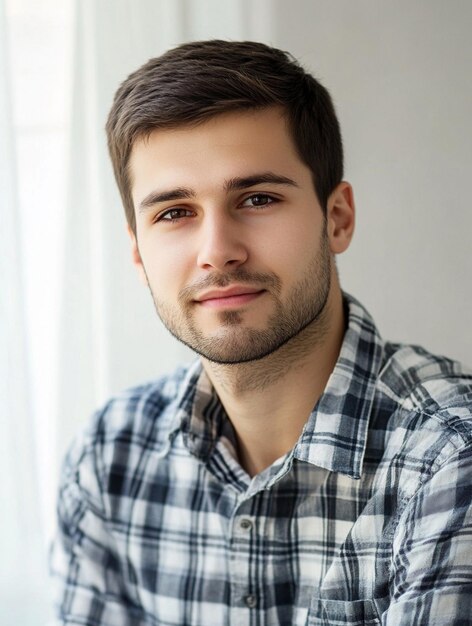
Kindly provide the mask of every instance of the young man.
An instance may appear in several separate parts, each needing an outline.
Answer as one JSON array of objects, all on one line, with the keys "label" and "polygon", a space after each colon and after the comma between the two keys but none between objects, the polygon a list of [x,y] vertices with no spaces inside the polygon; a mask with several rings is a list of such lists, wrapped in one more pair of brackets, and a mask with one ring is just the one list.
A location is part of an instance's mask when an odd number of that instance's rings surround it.
[{"label": "young man", "polygon": [[369,624],[403,625],[472,624],[472,376],[456,362],[429,354],[422,348],[383,342],[364,306],[340,289],[334,257],[348,248],[355,227],[352,187],[343,181],[342,148],[338,122],[328,92],[287,54],[259,43],[208,41],[183,45],[149,62],[129,77],[118,89],[107,124],[110,153],[127,216],[134,263],[151,292],[158,315],[170,332],[200,355],[194,364],[158,381],[126,392],[108,403],[66,458],[59,501],[59,533],[53,550],[53,569],[60,582],[57,623],[96,626],[152,625],[173,626]]}]

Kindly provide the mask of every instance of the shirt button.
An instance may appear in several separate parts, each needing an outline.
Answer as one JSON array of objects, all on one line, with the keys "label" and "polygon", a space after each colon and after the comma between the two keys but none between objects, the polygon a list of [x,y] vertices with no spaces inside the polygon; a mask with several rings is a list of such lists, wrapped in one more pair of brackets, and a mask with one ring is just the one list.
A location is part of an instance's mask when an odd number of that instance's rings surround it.
[{"label": "shirt button", "polygon": [[245,603],[248,608],[255,608],[257,605],[257,597],[254,595],[246,595],[244,599]]},{"label": "shirt button", "polygon": [[240,528],[244,530],[250,530],[252,527],[252,522],[248,519],[242,519],[240,523]]}]

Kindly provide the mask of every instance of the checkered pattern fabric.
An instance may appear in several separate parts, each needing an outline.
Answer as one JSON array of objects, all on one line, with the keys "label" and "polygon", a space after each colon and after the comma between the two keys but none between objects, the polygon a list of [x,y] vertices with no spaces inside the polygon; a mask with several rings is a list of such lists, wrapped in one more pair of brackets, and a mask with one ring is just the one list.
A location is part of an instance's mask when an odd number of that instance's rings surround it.
[{"label": "checkered pattern fabric", "polygon": [[344,294],[348,325],[337,364],[294,449],[252,479],[238,464],[232,427],[199,362],[169,377],[125,392],[108,403],[69,451],[63,468],[58,505],[58,533],[51,550],[51,566],[57,585],[57,624],[97,626],[291,626],[383,624],[387,626],[472,624],[472,375],[459,364],[416,347],[383,342],[366,310],[352,297]]}]

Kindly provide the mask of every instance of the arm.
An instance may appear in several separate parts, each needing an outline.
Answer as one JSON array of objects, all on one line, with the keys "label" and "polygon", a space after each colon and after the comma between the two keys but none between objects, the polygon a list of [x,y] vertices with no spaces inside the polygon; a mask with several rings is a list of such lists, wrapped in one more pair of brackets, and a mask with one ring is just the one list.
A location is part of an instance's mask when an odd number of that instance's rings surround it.
[{"label": "arm", "polygon": [[84,453],[75,461],[70,453],[64,465],[63,477],[58,500],[58,530],[51,552],[51,568],[56,584],[56,624],[90,626],[144,626],[145,622],[142,610],[130,598],[123,577],[122,563],[107,523],[107,519],[102,502],[102,492],[91,456]]},{"label": "arm", "polygon": [[393,566],[391,578],[391,604],[381,620],[385,626],[421,625],[434,626],[461,626],[472,625],[472,450],[470,445],[458,451],[425,482],[409,503],[400,520],[393,543]]}]

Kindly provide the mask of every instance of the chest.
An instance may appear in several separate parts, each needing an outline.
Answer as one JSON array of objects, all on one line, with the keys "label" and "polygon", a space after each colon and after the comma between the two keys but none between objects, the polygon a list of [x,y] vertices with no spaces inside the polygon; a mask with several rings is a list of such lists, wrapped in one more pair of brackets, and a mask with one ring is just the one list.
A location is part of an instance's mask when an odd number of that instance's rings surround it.
[{"label": "chest", "polygon": [[372,480],[368,475],[361,481],[306,465],[295,467],[269,489],[262,489],[250,494],[242,492],[217,479],[214,473],[191,457],[182,457],[175,463],[161,464],[150,480],[139,485],[137,496],[127,502],[121,498],[114,513],[114,534],[127,576],[128,592],[158,624],[167,625],[243,626],[308,625],[336,623],[335,616],[342,614],[343,624],[376,623],[375,600],[385,597],[388,591],[392,531],[401,507],[395,495],[378,483],[373,494]]}]

